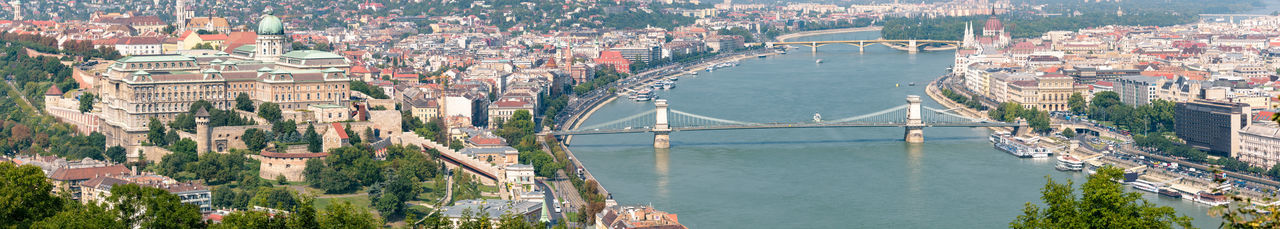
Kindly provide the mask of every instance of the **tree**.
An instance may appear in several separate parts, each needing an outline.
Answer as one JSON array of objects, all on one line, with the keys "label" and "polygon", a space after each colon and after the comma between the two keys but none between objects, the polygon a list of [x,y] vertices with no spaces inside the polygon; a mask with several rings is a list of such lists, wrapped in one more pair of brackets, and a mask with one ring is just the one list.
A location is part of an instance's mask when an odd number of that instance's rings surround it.
[{"label": "tree", "polygon": [[292,50],[310,50],[311,48],[307,46],[307,45],[300,42],[295,41],[291,43],[291,46]]},{"label": "tree", "polygon": [[276,138],[276,140],[287,142],[297,142],[301,140],[307,140],[305,139],[300,139],[297,130],[297,124],[294,120],[291,119],[283,121],[273,122],[272,131]]},{"label": "tree", "polygon": [[11,163],[0,163],[0,227],[10,227],[23,228],[39,220],[56,214],[66,200],[52,194],[53,186],[46,178],[42,170],[38,167],[31,165],[17,166]]},{"label": "tree", "polygon": [[80,96],[79,101],[79,112],[88,112],[92,111],[94,102],[95,102],[96,96],[91,93],[85,92]]},{"label": "tree", "polygon": [[1280,163],[1278,163],[1274,165],[1266,172],[1267,175],[1272,177],[1275,178],[1280,178]]},{"label": "tree", "polygon": [[344,131],[347,135],[349,139],[348,139],[350,144],[358,144],[364,142],[359,134],[353,129],[349,123],[345,125]]},{"label": "tree", "polygon": [[1118,93],[1110,91],[1105,91],[1094,94],[1088,107],[1088,115],[1090,119],[1105,120],[1110,120],[1108,114],[1112,107],[1118,104],[1122,104]]},{"label": "tree", "polygon": [[258,206],[276,209],[285,210],[292,209],[299,205],[297,198],[293,192],[285,187],[267,188],[269,187],[261,187],[250,201],[250,206]]},{"label": "tree", "polygon": [[1068,100],[1068,104],[1070,109],[1072,113],[1078,114],[1082,114],[1087,112],[1088,106],[1081,93],[1073,93]]},{"label": "tree", "polygon": [[151,118],[148,125],[149,131],[147,137],[148,141],[154,144],[160,146],[164,146],[168,144],[165,138],[165,128],[162,122],[155,118]]},{"label": "tree", "polygon": [[258,115],[263,118],[270,122],[274,123],[279,121],[282,117],[281,111],[278,104],[273,103],[269,102],[265,102],[258,106]]},{"label": "tree", "polygon": [[1071,181],[1064,184],[1055,182],[1052,178],[1046,177],[1047,183],[1042,190],[1042,199],[1046,206],[1042,208],[1029,202],[1025,204],[1023,215],[1019,216],[1009,224],[1009,228],[1172,228],[1176,225],[1185,228],[1190,228],[1190,218],[1185,216],[1177,216],[1174,208],[1158,206],[1148,202],[1137,192],[1125,192],[1122,184],[1112,181],[1122,178],[1124,171],[1113,167],[1105,167],[1098,170],[1095,175],[1091,175],[1082,187],[1083,195],[1077,198]]},{"label": "tree", "polygon": [[449,148],[456,151],[461,149],[465,147],[464,146],[463,142],[457,139],[453,139],[449,144]]},{"label": "tree", "polygon": [[402,216],[406,208],[405,202],[411,200],[418,193],[414,183],[410,175],[402,174],[388,170],[386,172],[387,176],[386,180],[372,186],[369,193],[370,201],[374,208],[380,212],[383,217]]},{"label": "tree", "polygon": [[319,214],[317,218],[318,225],[320,225],[324,228],[374,228],[381,227],[382,221],[375,217],[366,209],[354,206],[349,202],[343,201],[341,202],[327,206],[324,211]]},{"label": "tree", "polygon": [[218,48],[211,43],[206,42],[204,43],[200,43],[194,46],[193,49],[196,49],[215,50]]},{"label": "tree", "polygon": [[280,185],[286,185],[287,183],[287,178],[282,174],[278,174],[276,178],[277,184]]},{"label": "tree", "polygon": [[236,105],[237,109],[244,111],[250,112],[254,112],[254,106],[252,101],[247,93],[239,93],[236,98]]},{"label": "tree", "polygon": [[194,205],[182,203],[179,197],[165,190],[151,187],[143,187],[135,184],[113,185],[108,201],[112,203],[118,218],[126,225],[145,228],[202,228],[204,224],[199,209]]},{"label": "tree", "polygon": [[308,144],[308,151],[313,152],[321,152],[323,149],[323,141],[319,135],[316,131],[314,125],[308,125],[306,132],[303,137]]},{"label": "tree", "polygon": [[105,151],[106,157],[115,163],[125,163],[127,159],[126,149],[120,146],[112,146]]},{"label": "tree", "polygon": [[102,206],[95,204],[82,204],[75,202],[69,202],[67,206],[63,207],[64,211],[59,212],[55,215],[38,222],[31,227],[34,228],[45,228],[49,229],[68,228],[93,228],[116,229],[122,229],[129,228],[120,221],[116,219],[114,213]]},{"label": "tree", "polygon": [[222,223],[211,225],[215,228],[287,228],[285,222],[287,217],[286,215],[272,216],[263,211],[236,211],[223,217]]},{"label": "tree", "polygon": [[267,143],[270,139],[266,132],[256,128],[245,129],[244,135],[243,133],[242,138],[247,148],[252,151],[259,151],[266,147]]},{"label": "tree", "polygon": [[1068,138],[1074,138],[1076,135],[1076,131],[1070,128],[1064,128],[1061,134],[1065,137]]}]

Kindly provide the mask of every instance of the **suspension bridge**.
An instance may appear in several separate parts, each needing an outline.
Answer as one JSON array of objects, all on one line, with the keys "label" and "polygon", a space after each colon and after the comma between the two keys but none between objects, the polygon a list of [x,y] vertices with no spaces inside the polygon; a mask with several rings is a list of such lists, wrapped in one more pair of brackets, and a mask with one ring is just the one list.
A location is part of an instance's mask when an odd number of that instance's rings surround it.
[{"label": "suspension bridge", "polygon": [[[915,53],[919,51],[921,46],[928,45],[941,45],[945,48],[953,48],[961,46],[961,41],[945,40],[936,40],[924,39],[920,40],[914,39],[905,40],[885,39],[875,39],[871,40],[849,40],[827,41],[792,41],[766,42],[762,44],[771,49],[777,45],[785,45],[808,46],[815,52],[817,48],[823,46],[831,44],[845,44],[859,47],[860,52],[864,51],[866,46],[877,45],[882,45],[896,49],[905,50],[911,53]],[[762,43],[752,43],[751,45],[758,45]]]},{"label": "suspension bridge", "polygon": [[654,141],[654,148],[670,148],[670,132],[689,131],[757,129],[872,127],[905,127],[904,140],[911,143],[920,143],[924,141],[923,127],[1014,127],[1016,133],[1021,134],[1026,133],[1029,129],[1024,122],[1010,123],[971,118],[956,114],[947,109],[939,109],[921,105],[921,98],[916,95],[908,95],[906,104],[870,113],[832,120],[823,120],[816,115],[813,121],[795,122],[754,122],[731,120],[706,116],[670,109],[666,100],[655,100],[656,109],[598,124],[576,128],[572,130],[552,131],[544,134],[559,136],[637,133],[653,132],[655,136]]}]

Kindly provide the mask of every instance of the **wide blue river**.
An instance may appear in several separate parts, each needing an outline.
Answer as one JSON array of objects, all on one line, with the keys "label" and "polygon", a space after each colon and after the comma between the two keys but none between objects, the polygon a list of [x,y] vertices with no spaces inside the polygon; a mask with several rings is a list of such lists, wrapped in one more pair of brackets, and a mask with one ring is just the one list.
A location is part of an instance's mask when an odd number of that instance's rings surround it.
[{"label": "wide blue river", "polygon": [[[650,205],[679,215],[680,221],[691,228],[1001,228],[1020,214],[1026,202],[1039,204],[1040,190],[1048,177],[1084,183],[1084,174],[1055,171],[1052,160],[1020,159],[994,149],[986,140],[989,130],[974,128],[925,128],[926,143],[909,145],[902,140],[902,128],[847,128],[839,129],[788,129],[673,132],[671,150],[654,150],[651,134],[594,135],[574,137],[570,148],[621,204]],[[855,46],[827,45],[812,53],[807,47],[792,50],[789,54],[742,61],[739,66],[680,78],[676,88],[657,93],[671,104],[671,109],[723,119],[760,122],[795,122],[811,120],[815,112],[830,120],[864,114],[905,104],[906,95],[923,95],[926,106],[943,107],[923,94],[923,85],[942,74],[954,59],[951,51],[910,54],[880,46],[869,47],[860,55]],[[605,105],[585,122],[585,126],[609,121],[654,109],[652,102],[635,102],[623,98]],[[1147,198],[1157,204],[1176,208],[1179,213],[1194,217],[1197,228],[1215,228],[1219,222],[1205,213],[1209,208],[1180,200],[1163,199],[1148,193]],[[877,38],[878,31],[805,37],[796,40],[865,39]]]}]

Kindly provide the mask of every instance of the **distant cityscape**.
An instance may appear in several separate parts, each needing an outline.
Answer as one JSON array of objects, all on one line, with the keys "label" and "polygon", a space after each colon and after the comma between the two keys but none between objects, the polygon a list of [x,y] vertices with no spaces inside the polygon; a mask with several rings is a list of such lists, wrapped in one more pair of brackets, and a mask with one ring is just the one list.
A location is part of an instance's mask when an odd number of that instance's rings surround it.
[{"label": "distant cityscape", "polygon": [[[917,95],[908,96],[905,144],[921,144],[920,99],[925,95],[949,109],[926,111],[967,119],[960,127],[990,128],[994,148],[1025,158],[1053,158],[1058,170],[1101,174],[1114,167],[1122,170],[1121,182],[1131,188],[1212,206],[1272,207],[1280,177],[1280,93],[1274,86],[1280,73],[1280,16],[1236,13],[1262,2],[1230,0],[1218,8],[1195,11],[1185,0],[1147,9],[1116,0],[1053,2],[1006,0],[969,0],[875,3],[642,1],[190,1],[12,1],[0,4],[0,70],[5,77],[0,105],[0,192],[0,226],[23,228],[259,227],[424,228],[687,228],[675,210],[635,198],[620,202],[567,146],[572,135],[654,132],[654,149],[672,148],[667,105],[654,91],[671,90],[682,78],[780,55],[818,55],[827,43],[857,45],[859,55],[872,42],[911,54],[954,51],[954,61]],[[594,112],[616,99],[655,103],[658,121],[613,129],[581,126]],[[882,37],[862,40],[793,40],[801,37],[880,31]],[[678,112],[682,116],[763,129],[760,125]],[[843,124],[817,115],[802,125]],[[1167,16],[1169,26],[1143,24]],[[1035,37],[1022,34],[1032,29],[1046,32]],[[1016,212],[1021,209],[989,209],[994,212]],[[1257,200],[1232,202],[1227,196]]]}]

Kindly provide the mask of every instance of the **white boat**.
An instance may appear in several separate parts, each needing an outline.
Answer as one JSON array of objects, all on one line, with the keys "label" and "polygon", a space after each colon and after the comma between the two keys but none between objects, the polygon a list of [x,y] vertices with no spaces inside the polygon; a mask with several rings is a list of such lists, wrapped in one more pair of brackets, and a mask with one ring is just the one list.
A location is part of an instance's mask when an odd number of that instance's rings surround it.
[{"label": "white boat", "polygon": [[1202,191],[1196,194],[1194,201],[1195,202],[1212,206],[1219,206],[1228,204],[1229,202],[1223,194],[1219,193],[1213,193]]},{"label": "white boat", "polygon": [[674,82],[670,80],[666,80],[661,82],[662,89],[667,90],[674,88],[675,84]]},{"label": "white boat", "polygon": [[634,93],[635,97],[634,99],[637,101],[648,101],[654,98],[655,96],[651,90],[645,89]]},{"label": "white boat", "polygon": [[819,113],[815,113],[813,117],[813,119],[815,123],[819,123],[822,122],[822,117]]},{"label": "white boat", "polygon": [[1028,138],[1014,137],[1007,134],[998,133],[991,135],[990,139],[993,143],[994,147],[1017,157],[1024,158],[1046,158],[1052,155],[1052,151],[1047,148],[1034,146],[1038,139],[1039,138]]},{"label": "white boat", "polygon": [[1074,157],[1070,155],[1062,155],[1057,157],[1058,164],[1054,168],[1061,171],[1082,171],[1084,167],[1083,161]]},{"label": "white boat", "polygon": [[1143,180],[1139,179],[1131,183],[1134,188],[1140,190],[1154,193],[1158,193],[1159,192],[1159,188],[1157,184],[1153,183]]},{"label": "white boat", "polygon": [[820,64],[824,62],[823,59],[817,59],[815,62],[819,64]]},{"label": "white boat", "polygon": [[697,75],[700,73],[696,71],[693,71],[691,74],[696,76]]}]

